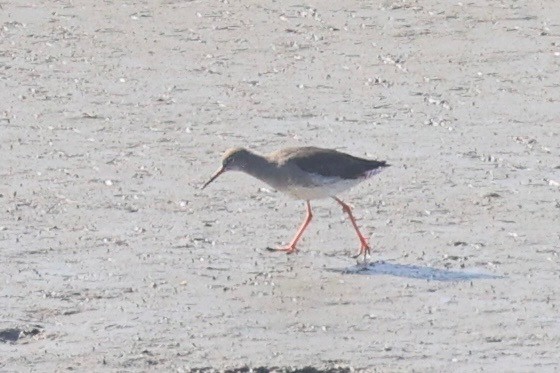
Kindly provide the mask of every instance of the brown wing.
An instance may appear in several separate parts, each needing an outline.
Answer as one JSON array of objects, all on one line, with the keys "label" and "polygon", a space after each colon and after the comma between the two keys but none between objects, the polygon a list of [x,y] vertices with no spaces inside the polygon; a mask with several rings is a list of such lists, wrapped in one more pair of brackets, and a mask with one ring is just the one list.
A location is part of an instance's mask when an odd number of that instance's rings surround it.
[{"label": "brown wing", "polygon": [[385,161],[368,160],[330,149],[325,149],[313,147],[304,147],[300,148],[290,148],[284,149],[274,154],[281,163],[290,163],[295,165],[304,171],[315,174],[327,177],[338,177],[346,179],[354,179],[362,177],[367,172],[379,168],[388,166]]}]

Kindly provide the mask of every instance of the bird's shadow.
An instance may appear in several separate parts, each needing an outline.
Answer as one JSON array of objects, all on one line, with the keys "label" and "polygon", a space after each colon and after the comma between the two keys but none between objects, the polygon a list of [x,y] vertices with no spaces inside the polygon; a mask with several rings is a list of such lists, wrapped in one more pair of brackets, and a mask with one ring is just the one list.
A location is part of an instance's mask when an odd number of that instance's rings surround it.
[{"label": "bird's shadow", "polygon": [[399,277],[445,282],[453,282],[470,281],[480,279],[500,279],[505,277],[503,276],[495,275],[484,273],[474,270],[469,270],[461,271],[442,269],[424,266],[400,264],[381,261],[371,263],[361,264],[350,267],[340,269],[332,268],[327,270],[344,274],[365,275],[373,276],[374,275],[389,275]]}]

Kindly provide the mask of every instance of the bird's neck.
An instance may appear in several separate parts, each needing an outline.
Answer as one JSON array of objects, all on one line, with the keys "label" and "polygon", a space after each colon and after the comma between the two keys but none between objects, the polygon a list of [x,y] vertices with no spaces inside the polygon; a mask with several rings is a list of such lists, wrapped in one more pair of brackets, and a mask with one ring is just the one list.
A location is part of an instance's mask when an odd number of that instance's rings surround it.
[{"label": "bird's neck", "polygon": [[252,176],[265,181],[269,179],[273,174],[274,164],[264,156],[254,153],[250,153],[247,158],[245,167],[243,167],[242,171]]}]

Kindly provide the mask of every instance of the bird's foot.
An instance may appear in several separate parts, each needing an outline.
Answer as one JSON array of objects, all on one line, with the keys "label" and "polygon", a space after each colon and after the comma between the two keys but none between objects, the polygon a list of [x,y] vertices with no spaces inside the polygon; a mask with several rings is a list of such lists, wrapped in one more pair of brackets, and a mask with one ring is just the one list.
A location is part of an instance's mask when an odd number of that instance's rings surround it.
[{"label": "bird's foot", "polygon": [[364,262],[366,262],[366,257],[371,254],[371,250],[367,242],[362,242],[361,245],[360,251],[355,255],[352,257],[356,259],[363,255],[364,259]]},{"label": "bird's foot", "polygon": [[296,253],[299,251],[296,247],[295,245],[288,245],[288,246],[276,248],[266,248],[270,251],[281,251],[286,253],[287,254],[291,254]]}]

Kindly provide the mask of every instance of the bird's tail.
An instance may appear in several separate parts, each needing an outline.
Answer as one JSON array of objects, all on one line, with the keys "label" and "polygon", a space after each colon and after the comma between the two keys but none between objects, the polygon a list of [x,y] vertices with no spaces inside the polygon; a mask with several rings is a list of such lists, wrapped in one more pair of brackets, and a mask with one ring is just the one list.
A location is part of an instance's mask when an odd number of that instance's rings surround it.
[{"label": "bird's tail", "polygon": [[375,175],[379,174],[383,169],[383,168],[391,166],[385,161],[374,161],[374,162],[371,166],[373,167],[372,168],[364,173],[362,177],[368,178]]}]

